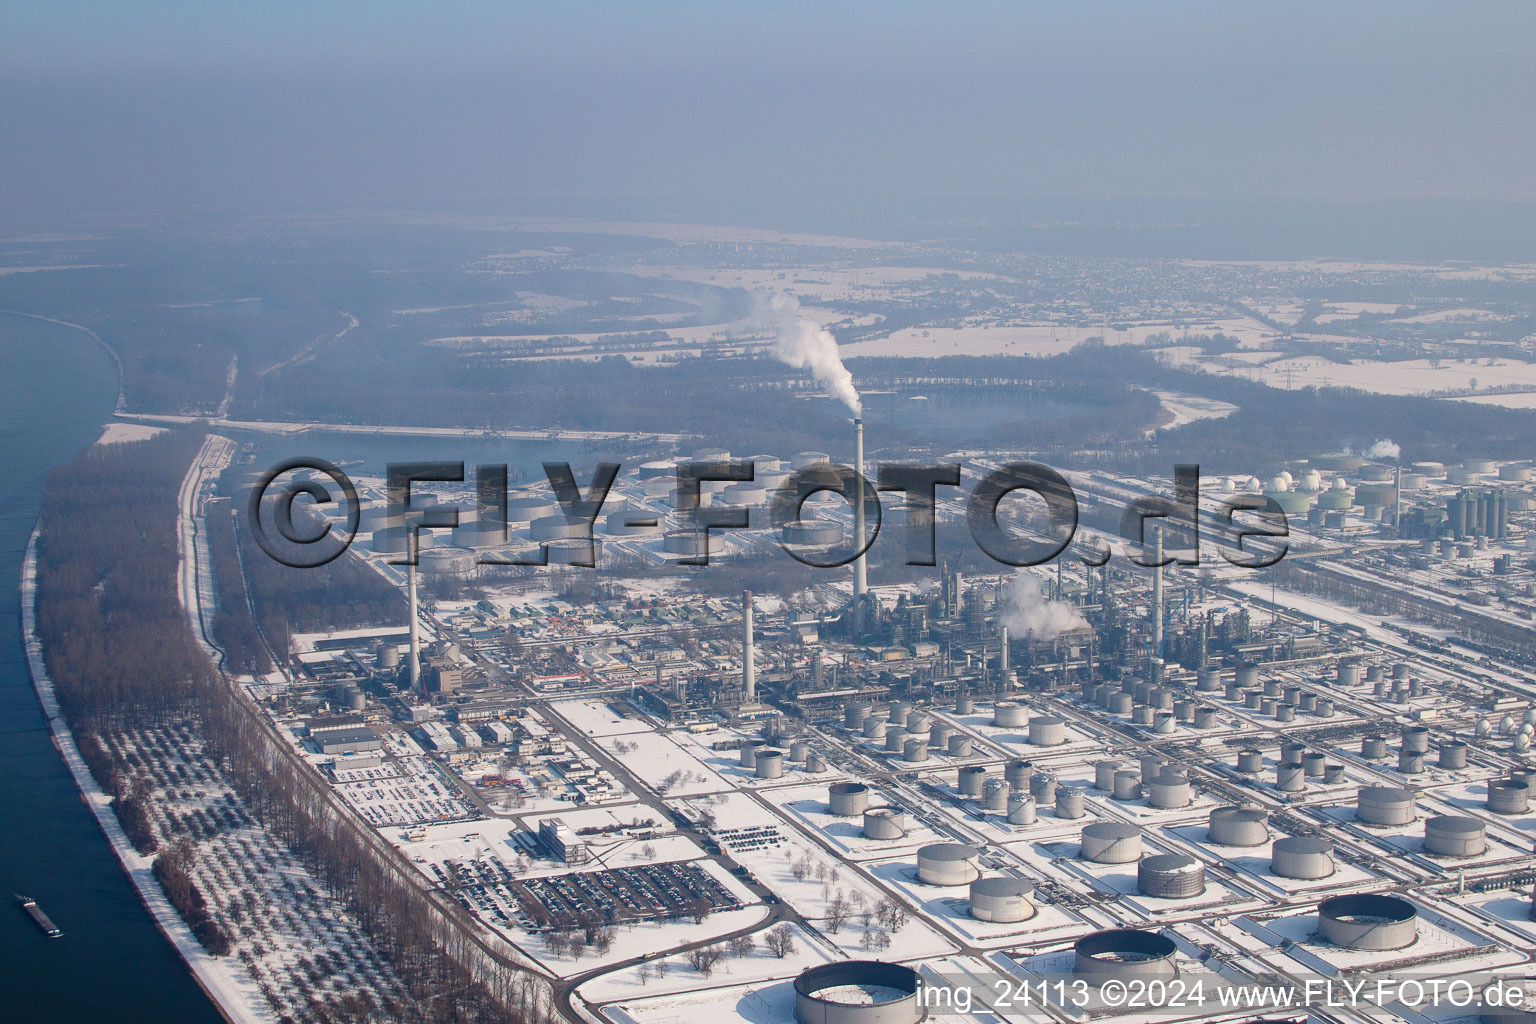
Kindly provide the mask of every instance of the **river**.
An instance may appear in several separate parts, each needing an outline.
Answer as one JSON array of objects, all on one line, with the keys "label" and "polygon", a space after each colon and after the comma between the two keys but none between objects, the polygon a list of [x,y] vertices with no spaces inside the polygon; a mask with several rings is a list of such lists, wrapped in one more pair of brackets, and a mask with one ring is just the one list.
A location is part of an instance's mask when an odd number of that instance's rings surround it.
[{"label": "river", "polygon": [[[116,1024],[216,1024],[221,1018],[143,908],[53,746],[29,679],[20,638],[19,571],[48,469],[69,460],[96,437],[113,410],[119,384],[113,360],[87,334],[66,326],[0,313],[0,450],[5,456],[7,501],[0,511],[0,589],[8,608],[0,617],[0,897],[6,901],[0,915],[0,987],[5,1001],[0,1017],[15,1022],[112,1022]],[[12,891],[33,896],[65,934],[59,939],[46,939],[10,896]]]}]

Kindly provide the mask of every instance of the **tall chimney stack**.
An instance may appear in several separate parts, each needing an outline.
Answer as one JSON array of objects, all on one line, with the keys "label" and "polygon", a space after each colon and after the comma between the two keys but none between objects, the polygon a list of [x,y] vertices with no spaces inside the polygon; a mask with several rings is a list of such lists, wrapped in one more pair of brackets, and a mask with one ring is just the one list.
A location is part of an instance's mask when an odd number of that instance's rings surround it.
[{"label": "tall chimney stack", "polygon": [[[862,635],[864,628],[864,607],[867,588],[865,555],[861,552],[854,561],[853,582],[855,609],[855,630]],[[855,498],[855,545],[863,548],[865,533],[865,516],[863,486],[856,484],[857,490]],[[856,450],[854,469],[862,477],[864,466],[864,443],[863,420],[860,415],[854,418]]]},{"label": "tall chimney stack", "polygon": [[409,607],[409,644],[408,667],[409,687],[414,692],[421,690],[420,681],[420,655],[418,625],[418,606],[416,576],[416,567],[413,562],[407,568]]},{"label": "tall chimney stack", "polygon": [[743,694],[743,704],[750,705],[755,703],[754,624],[754,610],[752,592],[748,590],[743,592],[743,635],[744,639],[742,676]]},{"label": "tall chimney stack", "polygon": [[1010,636],[1008,626],[1002,625],[1000,635],[1000,668],[1005,678],[1010,669]]},{"label": "tall chimney stack", "polygon": [[1162,530],[1159,526],[1156,533],[1154,553],[1153,604],[1153,637],[1154,657],[1162,660],[1164,653],[1164,627],[1163,544]]},{"label": "tall chimney stack", "polygon": [[1395,460],[1396,464],[1395,473],[1394,506],[1393,524],[1396,528],[1400,522],[1401,508],[1401,464],[1400,457]]}]

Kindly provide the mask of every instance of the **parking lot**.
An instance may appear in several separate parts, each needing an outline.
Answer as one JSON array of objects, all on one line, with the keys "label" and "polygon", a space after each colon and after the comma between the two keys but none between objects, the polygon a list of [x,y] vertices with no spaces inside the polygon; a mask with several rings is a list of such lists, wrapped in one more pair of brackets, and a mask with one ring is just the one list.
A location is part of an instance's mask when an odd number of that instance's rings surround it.
[{"label": "parking lot", "polygon": [[605,922],[666,920],[701,913],[740,909],[741,903],[727,888],[696,863],[669,863],[563,874],[540,878],[517,878],[507,863],[497,860],[481,859],[429,866],[439,883],[452,891],[466,908],[494,924],[516,925],[532,930],[568,928],[593,919]]},{"label": "parking lot", "polygon": [[425,757],[403,757],[364,769],[339,768],[333,772],[334,788],[374,827],[411,826],[470,820],[480,817],[475,807],[456,790]]},{"label": "parking lot", "polygon": [[732,852],[744,852],[755,851],[782,845],[785,840],[778,827],[769,825],[759,825],[741,828],[716,829],[710,833],[725,850]]}]

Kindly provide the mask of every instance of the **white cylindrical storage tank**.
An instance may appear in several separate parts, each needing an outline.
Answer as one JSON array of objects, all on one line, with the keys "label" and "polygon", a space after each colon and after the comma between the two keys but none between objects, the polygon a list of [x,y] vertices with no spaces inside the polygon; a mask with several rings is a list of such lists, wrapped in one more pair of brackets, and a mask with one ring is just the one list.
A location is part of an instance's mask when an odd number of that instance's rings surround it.
[{"label": "white cylindrical storage tank", "polygon": [[963,695],[956,698],[956,705],[955,710],[957,715],[968,715],[974,713],[974,698],[968,695]]},{"label": "white cylindrical storage tank", "polygon": [[986,774],[985,768],[978,765],[964,766],[958,771],[957,790],[963,797],[981,797]]},{"label": "white cylindrical storage tank", "polygon": [[845,727],[852,729],[861,729],[869,716],[870,706],[864,703],[855,701],[849,701],[844,703],[843,712],[843,719]]},{"label": "white cylindrical storage tank", "polygon": [[1037,774],[1031,779],[1030,792],[1040,804],[1053,803],[1058,784],[1057,778],[1053,775],[1041,772]]},{"label": "white cylindrical storage tank", "polygon": [[789,760],[796,762],[804,762],[807,758],[810,748],[808,743],[803,740],[799,740],[792,743],[789,748],[788,755]]},{"label": "white cylindrical storage tank", "polygon": [[1024,705],[1011,701],[998,701],[994,708],[993,725],[998,727],[1017,728],[1026,726],[1028,722],[1028,710]]},{"label": "white cylindrical storage tank", "polygon": [[1407,725],[1401,729],[1401,750],[1421,754],[1428,752],[1429,746],[1430,731],[1428,727],[1421,725]]},{"label": "white cylindrical storage tank", "polygon": [[1205,866],[1193,857],[1182,854],[1160,854],[1143,859],[1138,866],[1138,890],[1148,897],[1171,899],[1191,898],[1202,894],[1205,889]]},{"label": "white cylindrical storage tank", "polygon": [[974,846],[958,843],[939,843],[921,847],[917,853],[917,876],[920,881],[931,885],[946,886],[967,885],[980,876],[979,852]]},{"label": "white cylindrical storage tank", "polygon": [[1194,714],[1193,723],[1196,728],[1203,729],[1214,728],[1217,722],[1217,712],[1213,707],[1196,707]]},{"label": "white cylindrical storage tank", "polygon": [[1454,741],[1445,743],[1439,748],[1438,767],[1445,769],[1457,769],[1466,768],[1468,761],[1468,748],[1465,742]]},{"label": "white cylindrical storage tank", "polygon": [[881,961],[854,961],[840,960],[806,969],[793,982],[795,997],[794,1024],[917,1024],[925,1019],[926,1011],[922,1004],[920,975],[912,967]]},{"label": "white cylindrical storage tank", "polygon": [[885,750],[892,753],[901,753],[908,737],[904,729],[892,726],[888,728],[885,734]]},{"label": "white cylindrical storage tank", "polygon": [[1319,934],[1334,945],[1357,950],[1395,950],[1411,945],[1416,939],[1417,910],[1412,903],[1397,897],[1374,893],[1364,893],[1331,897],[1319,904]]},{"label": "white cylindrical storage tank", "polygon": [[1132,723],[1139,726],[1151,726],[1154,721],[1154,710],[1149,706],[1133,706],[1132,713]]},{"label": "white cylindrical storage tank", "polygon": [[950,736],[947,744],[949,756],[954,757],[968,757],[972,755],[973,747],[973,739],[968,736],[955,734]]},{"label": "white cylindrical storage tank", "polygon": [[1208,841],[1220,845],[1244,847],[1260,846],[1268,841],[1267,812],[1256,806],[1224,806],[1212,811],[1209,819]]},{"label": "white cylindrical storage tank", "polygon": [[1321,778],[1325,775],[1326,757],[1323,753],[1314,751],[1303,754],[1301,760],[1305,776],[1309,778]]},{"label": "white cylindrical storage tank", "polygon": [[1028,728],[1029,744],[1037,746],[1051,746],[1060,745],[1065,742],[1065,722],[1062,718],[1053,716],[1037,716],[1029,721]]},{"label": "white cylindrical storage tank", "polygon": [[1132,771],[1116,771],[1114,778],[1112,798],[1119,801],[1132,801],[1140,798],[1142,794],[1139,773]]},{"label": "white cylindrical storage tank", "polygon": [[754,768],[756,763],[756,754],[758,750],[767,746],[766,741],[757,739],[744,741],[739,750],[739,763],[740,767]]},{"label": "white cylindrical storage tank", "polygon": [[1055,807],[1056,818],[1071,819],[1081,818],[1085,812],[1085,797],[1082,789],[1063,787],[1058,787],[1056,794]]},{"label": "white cylindrical storage tank", "polygon": [[1178,974],[1177,961],[1177,946],[1171,939],[1154,932],[1131,929],[1115,929],[1093,933],[1074,943],[1074,974],[1091,985],[1099,986],[1112,981],[1124,983],[1149,981],[1174,977]]},{"label": "white cylindrical storage tank", "polygon": [[883,720],[867,716],[862,723],[862,732],[864,737],[871,740],[883,740],[887,730],[887,723]]},{"label": "white cylindrical storage tank", "polygon": [[755,759],[755,776],[760,779],[776,779],[782,777],[784,755],[783,751],[774,749],[761,749],[756,752]]},{"label": "white cylindrical storage tank", "polygon": [[1141,856],[1141,830],[1135,826],[1119,822],[1098,822],[1084,827],[1081,838],[1081,858],[1096,863],[1120,864],[1136,862]]},{"label": "white cylindrical storage tank", "polygon": [[948,744],[955,731],[953,727],[935,722],[929,729],[928,741],[931,747],[940,750],[947,749]]},{"label": "white cylindrical storage tank", "polygon": [[816,451],[805,451],[795,455],[790,459],[791,468],[796,471],[820,464],[831,463],[831,458],[827,453]]},{"label": "white cylindrical storage tank", "polygon": [[907,712],[905,719],[905,728],[909,733],[918,734],[929,731],[932,724],[930,717],[924,712],[917,710]]},{"label": "white cylindrical storage tank", "polygon": [[582,520],[569,518],[563,514],[544,516],[532,521],[529,528],[530,538],[537,542],[545,542],[560,539],[570,539],[586,537],[585,524]]},{"label": "white cylindrical storage tank", "polygon": [[1264,757],[1261,751],[1254,749],[1245,749],[1239,752],[1237,760],[1237,771],[1246,774],[1255,774],[1263,770]]},{"label": "white cylindrical storage tank", "polygon": [[969,908],[971,916],[979,920],[1002,923],[1015,923],[1027,920],[1034,916],[1035,909],[1028,897],[1034,890],[1034,884],[1023,879],[1012,877],[989,877],[976,879],[970,886]]},{"label": "white cylindrical storage tank", "polygon": [[1334,763],[1325,764],[1323,780],[1325,784],[1331,785],[1338,784],[1344,781],[1345,777],[1345,765]]},{"label": "white cylindrical storage tank", "polygon": [[1191,784],[1186,775],[1165,772],[1149,783],[1143,784],[1150,806],[1165,809],[1188,807],[1192,800]]},{"label": "white cylindrical storage tank", "polygon": [[919,763],[929,760],[929,750],[927,741],[920,739],[912,738],[906,740],[903,746],[903,760],[909,763]]},{"label": "white cylindrical storage tank", "polygon": [[906,814],[897,808],[882,807],[866,810],[863,816],[863,834],[866,838],[878,840],[898,840],[904,837],[906,832]]},{"label": "white cylindrical storage tank", "polygon": [[1277,840],[1272,847],[1271,871],[1277,876],[1304,880],[1311,880],[1329,877],[1335,872],[1333,844],[1325,840],[1311,837],[1290,836]]},{"label": "white cylindrical storage tank", "polygon": [[828,767],[825,760],[822,756],[813,753],[808,756],[806,760],[806,771],[812,773],[822,773],[827,771]]},{"label": "white cylindrical storage tank", "polygon": [[1453,815],[1439,815],[1426,820],[1424,847],[1427,852],[1444,856],[1468,857],[1482,854],[1486,848],[1486,827],[1480,820],[1469,816]]},{"label": "white cylindrical storage tank", "polygon": [[1133,701],[1130,694],[1110,694],[1108,709],[1112,714],[1125,715],[1133,712]]},{"label": "white cylindrical storage tank", "polygon": [[1145,753],[1139,759],[1138,763],[1141,779],[1148,780],[1154,778],[1162,772],[1169,764],[1168,760],[1160,755],[1153,753]]},{"label": "white cylindrical storage tank", "polygon": [[861,783],[853,782],[839,782],[829,786],[829,810],[832,815],[846,817],[861,817],[869,805],[870,795],[869,787]]},{"label": "white cylindrical storage tank", "polygon": [[1018,759],[1005,762],[1004,771],[1005,781],[1012,787],[1027,790],[1034,773],[1033,761]]},{"label": "white cylindrical storage tank", "polygon": [[1007,818],[1008,824],[1019,825],[1029,825],[1034,824],[1037,818],[1037,805],[1033,796],[1016,793],[1010,795],[1008,801]]},{"label": "white cylindrical storage tank", "polygon": [[983,788],[984,809],[989,812],[1005,813],[1008,790],[1007,784],[1001,780],[993,779],[986,781]]},{"label": "white cylindrical storage tank", "polygon": [[1400,825],[1410,823],[1415,819],[1415,798],[1412,791],[1395,787],[1377,786],[1367,786],[1360,789],[1357,799],[1357,820],[1375,825]]},{"label": "white cylindrical storage tank", "polygon": [[1387,754],[1387,745],[1385,737],[1379,736],[1367,736],[1362,739],[1361,752],[1363,758],[1377,760],[1385,758]]},{"label": "white cylindrical storage tank", "polygon": [[1114,786],[1114,779],[1117,772],[1126,769],[1124,763],[1117,761],[1107,760],[1096,762],[1095,767],[1095,788],[1104,791],[1112,791]]},{"label": "white cylindrical storage tank", "polygon": [[1197,691],[1206,693],[1217,692],[1221,691],[1221,681],[1219,669],[1211,668],[1203,668],[1198,671]]},{"label": "white cylindrical storage tank", "polygon": [[1278,765],[1276,771],[1276,789],[1282,792],[1297,792],[1303,790],[1305,785],[1304,765],[1298,761],[1288,761]]},{"label": "white cylindrical storage tank", "polygon": [[1258,686],[1259,682],[1257,665],[1246,663],[1237,667],[1235,674],[1235,681],[1239,687],[1246,689]]},{"label": "white cylindrical storage tank", "polygon": [[1529,809],[1529,787],[1524,781],[1494,780],[1488,784],[1488,793],[1487,806],[1490,811],[1504,815],[1526,814]]},{"label": "white cylindrical storage tank", "polygon": [[1423,773],[1426,765],[1426,754],[1405,750],[1400,750],[1398,768],[1400,774],[1410,775]]}]

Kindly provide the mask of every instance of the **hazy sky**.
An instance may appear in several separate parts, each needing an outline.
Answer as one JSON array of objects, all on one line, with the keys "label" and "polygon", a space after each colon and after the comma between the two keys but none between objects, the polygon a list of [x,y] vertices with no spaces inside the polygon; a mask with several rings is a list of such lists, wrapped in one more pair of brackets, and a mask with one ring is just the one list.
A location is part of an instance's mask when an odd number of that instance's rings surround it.
[{"label": "hazy sky", "polygon": [[388,204],[495,210],[534,206],[742,215],[805,204],[855,204],[894,209],[920,195],[1536,198],[1536,75],[1530,66],[1536,6],[1528,3],[1212,4],[611,3],[210,3],[206,0],[133,4],[13,0],[0,4],[0,217],[42,222],[70,215],[210,209],[251,212]]}]

